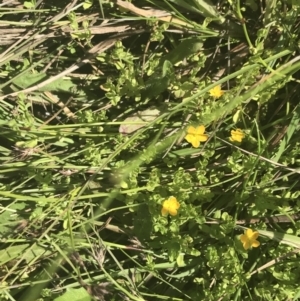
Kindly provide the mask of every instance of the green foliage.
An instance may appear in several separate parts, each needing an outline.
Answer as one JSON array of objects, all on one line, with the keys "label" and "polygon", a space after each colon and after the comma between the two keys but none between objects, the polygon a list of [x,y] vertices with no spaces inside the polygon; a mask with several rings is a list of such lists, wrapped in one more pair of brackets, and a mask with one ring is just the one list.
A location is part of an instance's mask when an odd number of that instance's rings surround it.
[{"label": "green foliage", "polygon": [[70,300],[79,301],[88,301],[92,300],[91,297],[84,288],[79,288],[81,289],[69,289],[61,296],[54,299],[54,301],[66,301]]},{"label": "green foliage", "polygon": [[[39,73],[35,74],[28,72],[24,73],[23,73],[22,77],[19,77],[12,80],[13,84],[17,86],[20,89],[25,89],[33,86],[49,78],[46,73]],[[64,92],[72,94],[78,93],[77,92],[77,85],[70,80],[64,79],[63,80],[59,79],[49,84],[42,87],[37,87],[37,91],[43,91]]]},{"label": "green foliage", "polygon": [[[11,233],[12,229],[12,225],[16,226],[19,221],[21,220],[21,216],[20,215],[21,211],[25,209],[26,205],[26,203],[22,202],[14,202],[10,203],[6,203],[6,206],[1,207],[0,220],[0,228],[1,238],[5,238],[7,235]],[[2,187],[2,191],[6,188]]]},{"label": "green foliage", "polygon": [[[300,244],[299,199],[299,88],[297,76],[300,68],[298,39],[300,7],[291,1],[268,1],[265,8],[257,1],[236,2],[229,1],[219,8],[209,1],[85,1],[65,7],[63,2],[51,1],[44,7],[34,1],[24,1],[24,8],[5,9],[2,17],[9,32],[26,29],[20,36],[11,36],[1,44],[0,73],[0,155],[0,164],[1,298],[12,300],[137,300],[290,300],[299,298],[299,257],[297,250]],[[188,126],[203,126],[208,139],[195,148],[185,139]],[[260,245],[245,250],[239,236],[248,228],[258,231]],[[231,131],[238,129],[245,133],[241,142],[233,141]],[[176,211],[163,208],[170,197],[175,198]],[[217,97],[210,91],[219,85],[223,92]],[[66,114],[66,109],[72,111],[75,117]],[[90,49],[97,51],[91,56]]]}]

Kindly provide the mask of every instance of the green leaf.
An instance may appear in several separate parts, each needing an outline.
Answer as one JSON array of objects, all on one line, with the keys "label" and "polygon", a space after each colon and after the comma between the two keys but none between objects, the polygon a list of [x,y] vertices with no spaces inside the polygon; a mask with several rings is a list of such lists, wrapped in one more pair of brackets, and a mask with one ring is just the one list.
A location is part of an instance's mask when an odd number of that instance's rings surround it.
[{"label": "green leaf", "polygon": [[69,288],[63,295],[59,297],[54,299],[54,301],[90,301],[92,300],[91,297],[84,288],[77,289]]},{"label": "green leaf", "polygon": [[160,59],[160,61],[159,65],[162,66],[166,60],[167,61],[168,61],[174,65],[182,61],[191,55],[192,55],[200,51],[203,47],[203,38],[199,37],[195,37],[197,38],[189,38],[181,41],[179,45],[178,45],[172,50],[167,54]]},{"label": "green leaf", "polygon": [[241,112],[241,110],[237,110],[233,117],[233,121],[236,125],[237,124],[240,118]]},{"label": "green leaf", "polygon": [[193,0],[193,5],[189,4],[188,1],[184,0],[170,0],[170,2],[172,2],[186,9],[191,11],[202,15],[205,17],[211,18],[215,19],[218,23],[222,23],[221,24],[225,22],[225,18],[221,16],[220,15],[213,4],[208,0]]},{"label": "green leaf", "polygon": [[32,139],[34,140],[24,141],[19,141],[15,143],[16,146],[20,148],[33,148],[37,146],[38,142],[38,140],[36,139]]},{"label": "green leaf", "polygon": [[24,7],[28,9],[34,9],[35,7],[35,5],[30,1],[25,1],[24,3]]},{"label": "green leaf", "polygon": [[165,60],[163,64],[162,72],[162,76],[164,77],[168,76],[168,75],[173,73],[173,66],[171,62],[167,60]]},{"label": "green leaf", "polygon": [[11,233],[13,225],[15,224],[11,224],[14,222],[18,223],[18,219],[19,221],[20,219],[18,215],[18,211],[24,209],[26,205],[24,202],[15,202],[10,204],[6,204],[7,206],[1,209],[2,213],[0,213],[0,231],[1,235],[0,237],[4,237],[6,234]]},{"label": "green leaf", "polygon": [[300,298],[300,289],[298,289],[298,290],[294,297],[293,301],[299,300]]},{"label": "green leaf", "polygon": [[182,41],[172,50],[167,54],[161,58],[159,63],[154,72],[145,83],[145,87],[142,93],[144,98],[150,99],[159,95],[167,89],[174,72],[173,71],[173,66],[180,62],[181,62],[191,55],[195,54],[201,50],[203,45],[203,39],[198,37],[196,38],[192,38],[186,39]]},{"label": "green leaf", "polygon": [[142,204],[138,209],[133,223],[134,227],[134,232],[138,239],[143,241],[145,240],[149,240],[152,229],[152,222],[151,215],[149,211],[148,207],[146,204]]},{"label": "green leaf", "polygon": [[83,6],[84,10],[85,10],[91,7],[93,3],[93,0],[85,0],[83,4]]},{"label": "green leaf", "polygon": [[0,265],[2,265],[12,260],[17,258],[21,258],[25,260],[28,263],[42,256],[47,256],[51,254],[51,251],[39,246],[35,244],[29,248],[31,246],[28,244],[23,244],[19,245],[12,245],[2,250],[0,250]]},{"label": "green leaf", "polygon": [[262,230],[257,229],[258,233],[262,235],[268,237],[273,240],[277,241],[283,244],[291,246],[296,248],[300,248],[300,237],[293,235],[283,233],[279,232],[270,231]]},{"label": "green leaf", "polygon": [[0,265],[6,264],[8,262],[14,259],[18,258],[18,256],[24,252],[29,246],[29,244],[24,244],[20,245],[15,245],[7,247],[6,249],[0,250]]},{"label": "green leaf", "polygon": [[280,146],[276,155],[275,158],[271,159],[275,162],[278,162],[282,155],[288,148],[289,143],[293,135],[297,129],[300,122],[300,107],[298,107],[296,111],[293,114],[293,116],[290,124],[285,135],[281,141]]},{"label": "green leaf", "polygon": [[128,188],[128,184],[124,181],[121,181],[120,183],[120,187],[124,189],[127,189]]},{"label": "green leaf", "polygon": [[[36,91],[45,91],[64,92],[73,94],[77,92],[78,92],[78,90],[77,86],[72,80],[60,78],[42,87],[37,89]],[[48,78],[49,78],[47,74],[46,73],[42,73],[34,74],[30,72],[27,72],[22,75],[14,79],[13,79],[12,83],[18,87],[24,89],[31,87],[46,80]],[[17,89],[12,86],[11,88],[15,90]]]},{"label": "green leaf", "polygon": [[184,157],[188,156],[190,157],[191,155],[198,154],[200,153],[199,149],[187,148],[182,148],[184,149],[176,150],[172,151],[168,153],[168,156],[172,158]]},{"label": "green leaf", "polygon": [[184,258],[184,254],[179,254],[176,260],[176,262],[179,268],[180,267],[184,267],[185,265]]},{"label": "green leaf", "polygon": [[214,5],[208,0],[194,0],[195,5],[203,15],[204,16],[209,18],[218,19],[220,23],[224,23],[225,19],[225,18],[220,16]]}]

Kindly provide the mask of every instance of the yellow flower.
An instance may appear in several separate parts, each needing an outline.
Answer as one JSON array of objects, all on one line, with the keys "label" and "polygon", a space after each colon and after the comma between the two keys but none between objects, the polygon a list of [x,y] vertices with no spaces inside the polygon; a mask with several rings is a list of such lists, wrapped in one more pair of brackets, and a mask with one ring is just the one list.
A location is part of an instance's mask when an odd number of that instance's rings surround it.
[{"label": "yellow flower", "polygon": [[252,231],[251,229],[246,229],[248,230],[245,230],[244,234],[240,236],[240,239],[242,243],[245,250],[247,250],[252,247],[258,247],[260,244],[260,242],[256,240],[259,235],[260,234],[256,231]]},{"label": "yellow flower", "polygon": [[216,86],[209,91],[210,95],[215,98],[219,98],[223,95],[225,91],[221,90],[221,87],[222,86],[218,85]]},{"label": "yellow flower", "polygon": [[179,209],[180,205],[176,198],[172,196],[167,200],[165,200],[162,206],[161,214],[164,216],[168,215],[169,214],[173,216],[177,215],[177,210]]},{"label": "yellow flower", "polygon": [[245,135],[241,129],[236,129],[238,130],[232,130],[231,133],[230,141],[235,142],[241,142],[242,140],[245,136]]},{"label": "yellow flower", "polygon": [[192,146],[196,148],[199,147],[200,143],[205,141],[209,138],[208,137],[205,133],[204,135],[205,129],[206,128],[202,125],[197,127],[196,128],[192,126],[188,127],[187,132],[187,136],[186,134],[185,138],[188,142],[192,144]]}]

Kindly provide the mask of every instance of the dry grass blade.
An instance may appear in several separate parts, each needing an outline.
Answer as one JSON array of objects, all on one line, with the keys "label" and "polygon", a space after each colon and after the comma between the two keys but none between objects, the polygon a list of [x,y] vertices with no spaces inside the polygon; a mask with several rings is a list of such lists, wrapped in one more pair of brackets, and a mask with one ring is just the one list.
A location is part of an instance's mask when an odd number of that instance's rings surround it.
[{"label": "dry grass blade", "polygon": [[262,266],[250,273],[251,276],[268,268],[278,263],[282,262],[282,260],[294,254],[296,254],[300,252],[300,249],[296,249],[292,251],[282,255],[279,257],[270,261]]},{"label": "dry grass blade", "polygon": [[177,26],[183,26],[193,28],[193,26],[188,23],[181,20],[175,17],[174,17],[168,12],[162,10],[152,9],[142,9],[137,7],[131,3],[126,1],[118,0],[116,2],[117,5],[125,10],[127,10],[131,12],[136,15],[148,18],[154,17],[163,22],[171,23],[172,25]]}]

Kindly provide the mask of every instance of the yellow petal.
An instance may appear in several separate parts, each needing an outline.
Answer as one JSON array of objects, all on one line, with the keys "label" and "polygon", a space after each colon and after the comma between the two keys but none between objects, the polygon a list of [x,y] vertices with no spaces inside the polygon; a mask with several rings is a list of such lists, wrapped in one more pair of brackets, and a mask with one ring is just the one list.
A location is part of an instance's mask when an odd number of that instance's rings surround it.
[{"label": "yellow petal", "polygon": [[200,141],[197,139],[195,137],[191,143],[194,148],[198,148],[200,144]]},{"label": "yellow petal", "polygon": [[253,234],[253,230],[251,229],[247,229],[246,231],[245,229],[245,234],[248,238],[249,240],[251,238]]},{"label": "yellow petal", "polygon": [[247,250],[250,248],[250,243],[251,242],[247,241],[243,243],[243,247],[246,251]]},{"label": "yellow petal", "polygon": [[181,206],[180,205],[176,198],[172,196],[173,197],[170,197],[168,201],[169,201],[170,205],[170,207],[173,207],[177,209]]},{"label": "yellow petal", "polygon": [[254,231],[252,234],[251,238],[252,240],[256,240],[258,238],[259,234],[257,231]]},{"label": "yellow petal", "polygon": [[256,240],[255,239],[252,243],[252,247],[256,247],[255,248],[260,246],[260,242]]},{"label": "yellow petal", "polygon": [[236,131],[236,133],[241,135],[244,136],[245,135],[243,131],[242,130],[238,128]]},{"label": "yellow petal", "polygon": [[169,214],[173,216],[177,215],[177,209],[175,208],[170,208],[169,210]]},{"label": "yellow petal", "polygon": [[216,86],[209,91],[210,95],[216,98],[217,98],[221,97],[224,93],[225,92],[221,90],[221,86],[219,85],[217,86]]},{"label": "yellow petal", "polygon": [[247,250],[250,248],[250,242],[247,236],[245,235],[241,235],[240,237],[241,243],[242,241],[243,247],[246,251]]},{"label": "yellow petal", "polygon": [[197,132],[195,127],[191,126],[189,128],[188,126],[187,133],[190,134],[196,134],[196,132]]},{"label": "yellow petal", "polygon": [[245,234],[241,234],[243,235],[240,235],[240,239],[242,243],[244,243],[249,240],[247,236]]},{"label": "yellow petal", "polygon": [[194,135],[188,134],[185,136],[185,138],[188,142],[192,144],[192,146],[196,148],[199,147],[200,143],[199,139],[196,139],[198,138]]},{"label": "yellow petal", "polygon": [[168,215],[169,212],[164,206],[161,210],[161,214],[164,216]]},{"label": "yellow petal", "polygon": [[198,138],[200,142],[202,142],[207,141],[208,137],[208,135],[202,134],[203,135],[198,135]]},{"label": "yellow petal", "polygon": [[187,134],[185,137],[185,138],[189,143],[193,143],[191,142],[195,139],[195,135],[191,134]]},{"label": "yellow petal", "polygon": [[172,203],[175,202],[173,203],[177,202],[177,200],[174,196],[170,196],[172,197],[169,197],[168,201],[171,203]]},{"label": "yellow petal", "polygon": [[243,247],[246,251],[247,250],[249,249],[251,245],[250,246],[250,242],[249,238],[246,233],[248,231],[245,231],[245,234],[241,235],[240,237],[241,243],[242,241]]},{"label": "yellow petal", "polygon": [[233,134],[233,139],[238,142],[241,142],[243,137],[239,135],[235,134],[234,136]]},{"label": "yellow petal", "polygon": [[200,127],[199,125],[196,129],[196,134],[199,135],[204,134],[205,130],[205,128],[202,124]]},{"label": "yellow petal", "polygon": [[165,200],[162,205],[163,208],[167,211],[168,211],[169,205],[169,200]]},{"label": "yellow petal", "polygon": [[231,133],[230,141],[232,141],[241,142],[242,140],[245,136],[245,135],[241,129],[236,129],[238,130],[232,130]]},{"label": "yellow petal", "polygon": [[173,216],[177,215],[177,210],[180,206],[180,204],[177,200],[176,197],[171,196],[169,199],[164,201],[162,206],[161,213],[164,217],[165,216],[169,214]]}]

